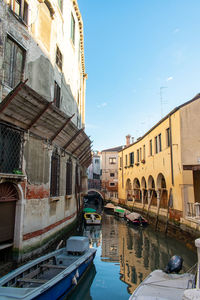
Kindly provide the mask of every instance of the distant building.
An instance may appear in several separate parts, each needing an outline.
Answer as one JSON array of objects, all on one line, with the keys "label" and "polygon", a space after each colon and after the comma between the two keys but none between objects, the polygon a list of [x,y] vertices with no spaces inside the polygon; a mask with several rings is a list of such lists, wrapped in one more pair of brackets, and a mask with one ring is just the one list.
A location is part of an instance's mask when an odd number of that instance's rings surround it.
[{"label": "distant building", "polygon": [[200,110],[200,94],[199,94],[191,100],[177,107],[161,120],[145,134],[135,142],[131,143],[119,152],[119,178],[118,191],[119,201],[129,206],[134,207],[167,217],[169,206],[169,214],[170,218],[180,223],[184,228],[190,227],[200,230],[200,140],[199,136],[200,130],[200,124],[199,120]]},{"label": "distant building", "polygon": [[112,148],[104,150],[101,152],[102,158],[102,167],[101,184],[101,188],[106,200],[110,200],[117,201],[118,195],[118,152],[122,150],[122,145],[118,147]]},{"label": "distant building", "polygon": [[89,167],[88,168],[88,189],[95,189],[100,190],[101,186],[100,178],[101,172],[101,155],[98,151],[94,151],[93,153],[92,151],[92,161]]},{"label": "distant building", "polygon": [[87,75],[85,71],[83,29],[83,24],[77,1],[37,0],[0,0],[0,241],[1,249],[9,247],[15,250],[16,254],[27,254],[31,251],[39,251],[48,245],[48,241],[56,237],[75,222],[83,204],[83,194],[87,193],[87,177],[86,170],[91,161],[90,146],[90,140],[84,131],[85,123],[85,88]]}]

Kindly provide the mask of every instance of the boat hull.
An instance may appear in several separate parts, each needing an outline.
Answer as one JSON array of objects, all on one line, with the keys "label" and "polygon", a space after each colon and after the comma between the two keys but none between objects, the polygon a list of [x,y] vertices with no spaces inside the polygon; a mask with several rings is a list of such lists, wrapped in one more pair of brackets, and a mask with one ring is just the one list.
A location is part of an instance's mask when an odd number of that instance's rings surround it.
[{"label": "boat hull", "polygon": [[[90,248],[80,255],[76,251],[72,254],[66,254],[66,248],[62,248],[35,260],[13,271],[0,279],[0,300],[31,300],[33,299],[38,300],[61,299],[67,296],[76,286],[92,264],[96,253],[96,249]],[[30,277],[30,274],[36,272],[38,268],[44,270],[37,277]],[[56,274],[48,278],[48,277],[52,270],[57,272]],[[54,264],[48,264],[52,259],[54,259]]]}]

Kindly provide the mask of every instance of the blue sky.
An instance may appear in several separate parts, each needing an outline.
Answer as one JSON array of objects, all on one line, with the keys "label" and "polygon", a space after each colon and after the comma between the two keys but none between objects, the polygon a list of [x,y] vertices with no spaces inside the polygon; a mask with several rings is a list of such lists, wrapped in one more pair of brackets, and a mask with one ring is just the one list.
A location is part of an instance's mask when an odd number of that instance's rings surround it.
[{"label": "blue sky", "polygon": [[93,150],[101,150],[125,144],[125,137],[128,133],[136,139],[141,136],[147,131],[172,109],[194,97],[200,90],[200,0],[129,0],[125,1],[113,0],[78,0],[79,7],[83,18],[84,28],[85,62],[88,75],[86,90],[86,132],[93,141]]}]

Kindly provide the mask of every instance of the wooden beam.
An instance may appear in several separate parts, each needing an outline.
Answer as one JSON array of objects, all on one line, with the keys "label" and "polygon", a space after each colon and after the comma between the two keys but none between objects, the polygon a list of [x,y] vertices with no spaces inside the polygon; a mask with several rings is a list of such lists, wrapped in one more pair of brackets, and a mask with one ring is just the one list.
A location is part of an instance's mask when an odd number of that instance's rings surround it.
[{"label": "wooden beam", "polygon": [[90,151],[91,153],[91,147],[90,146],[85,150],[87,151],[83,151],[85,152],[79,157],[79,161],[81,161]]},{"label": "wooden beam", "polygon": [[[81,144],[76,147],[71,153],[74,154],[89,138],[90,137],[86,137]],[[91,142],[90,141],[90,143],[91,143]]]},{"label": "wooden beam", "polygon": [[47,103],[43,110],[34,118],[27,128],[27,130],[30,130],[33,125],[37,122],[48,109],[52,104],[54,102],[51,102]]},{"label": "wooden beam", "polygon": [[81,162],[83,161],[88,157],[89,153],[91,158],[91,149],[90,149],[86,152],[85,153],[81,159],[78,160]]},{"label": "wooden beam", "polygon": [[89,149],[90,149],[93,142],[93,141],[83,149],[82,152],[78,155],[79,159],[81,159],[84,153]]},{"label": "wooden beam", "polygon": [[74,116],[75,114],[75,113],[70,117],[66,120],[66,121],[56,133],[52,136],[51,140],[53,143],[54,140],[66,126]]},{"label": "wooden beam", "polygon": [[83,128],[78,131],[76,133],[64,146],[63,148],[65,149],[79,136],[77,135],[81,135],[79,134],[85,129]]},{"label": "wooden beam", "polygon": [[22,88],[26,83],[28,80],[27,78],[24,82],[20,82],[10,93],[6,96],[0,105],[0,112],[1,114],[4,110],[11,102]]},{"label": "wooden beam", "polygon": [[89,158],[87,158],[81,162],[79,163],[82,165],[86,165],[84,164],[90,163],[88,162],[92,159],[91,158],[90,156]]}]

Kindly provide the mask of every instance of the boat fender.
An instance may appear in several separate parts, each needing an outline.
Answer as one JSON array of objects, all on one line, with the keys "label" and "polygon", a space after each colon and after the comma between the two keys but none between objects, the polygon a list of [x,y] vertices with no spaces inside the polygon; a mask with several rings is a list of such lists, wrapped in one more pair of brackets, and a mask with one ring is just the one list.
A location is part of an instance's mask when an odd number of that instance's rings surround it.
[{"label": "boat fender", "polygon": [[79,277],[79,273],[78,268],[75,275],[76,279],[77,278]]},{"label": "boat fender", "polygon": [[72,278],[72,283],[73,285],[77,285],[77,280],[75,276]]}]

